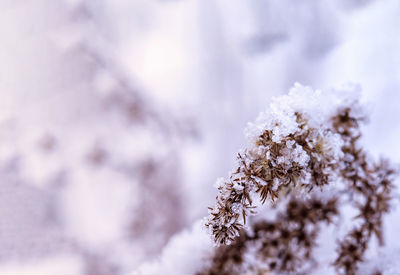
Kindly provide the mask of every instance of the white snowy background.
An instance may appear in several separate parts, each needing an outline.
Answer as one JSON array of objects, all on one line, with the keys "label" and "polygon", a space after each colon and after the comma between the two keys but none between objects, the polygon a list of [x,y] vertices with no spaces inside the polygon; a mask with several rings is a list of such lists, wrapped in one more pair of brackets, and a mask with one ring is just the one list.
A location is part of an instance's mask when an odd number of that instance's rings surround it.
[{"label": "white snowy background", "polygon": [[[370,119],[362,142],[375,157],[386,156],[400,164],[400,0],[263,0],[26,0],[0,0],[0,275],[105,275],[140,274],[191,274],[203,266],[202,258],[213,248],[197,221],[207,214],[207,206],[212,205],[216,194],[214,180],[232,169],[237,151],[246,145],[242,129],[270,104],[272,96],[286,93],[295,81],[323,90],[351,82],[360,84]],[[385,221],[386,245],[375,259],[363,266],[364,274],[378,265],[387,267],[386,274],[400,274],[396,258],[400,257],[400,208],[396,207]],[[333,270],[322,268],[321,273],[327,274]]]}]

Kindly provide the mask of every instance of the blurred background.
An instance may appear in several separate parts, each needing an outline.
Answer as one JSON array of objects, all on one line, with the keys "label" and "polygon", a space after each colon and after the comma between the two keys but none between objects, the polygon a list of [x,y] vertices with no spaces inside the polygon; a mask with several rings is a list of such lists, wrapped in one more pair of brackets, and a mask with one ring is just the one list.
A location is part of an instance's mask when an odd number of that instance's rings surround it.
[{"label": "blurred background", "polygon": [[[213,204],[217,192],[213,186],[217,177],[225,176],[233,167],[237,151],[246,146],[242,129],[270,104],[271,97],[286,93],[295,81],[322,90],[348,83],[356,83],[361,86],[371,122],[365,127],[364,144],[374,156],[387,156],[396,162],[400,162],[400,2],[396,0],[262,0],[0,0],[0,275],[117,275],[132,272],[143,263],[154,259],[173,236],[207,214],[207,206]],[[388,238],[400,230],[400,210],[395,208],[385,224]],[[400,241],[387,243],[390,248],[400,248]]]}]

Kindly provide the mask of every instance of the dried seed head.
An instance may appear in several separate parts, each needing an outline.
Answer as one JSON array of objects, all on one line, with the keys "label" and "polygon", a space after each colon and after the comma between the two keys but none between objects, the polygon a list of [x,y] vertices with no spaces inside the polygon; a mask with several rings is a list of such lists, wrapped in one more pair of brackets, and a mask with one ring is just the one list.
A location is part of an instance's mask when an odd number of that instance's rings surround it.
[{"label": "dried seed head", "polygon": [[[299,274],[312,260],[312,253],[321,222],[332,223],[335,217],[340,215],[337,202],[345,197],[358,212],[356,218],[359,222],[342,240],[338,240],[337,258],[333,264],[339,273],[357,274],[358,264],[362,261],[371,239],[375,237],[383,244],[382,224],[383,217],[390,209],[390,202],[394,186],[393,182],[396,172],[385,159],[375,164],[358,144],[361,135],[360,124],[367,119],[354,111],[360,109],[355,100],[345,99],[334,93],[323,96],[321,92],[314,92],[306,87],[296,86],[289,95],[275,101],[268,112],[262,114],[256,123],[251,126],[252,145],[238,156],[238,165],[226,180],[219,181],[216,205],[210,208],[210,214],[206,223],[217,245],[233,244],[219,247],[215,252],[212,267],[199,274],[240,274],[250,270],[257,274],[261,272],[295,272]],[[290,197],[284,212],[279,213],[273,221],[261,220],[249,223],[250,231],[242,230],[248,216],[255,213],[255,200],[259,199],[262,204],[268,201],[286,202],[285,197]],[[252,265],[245,261],[247,256],[252,255]],[[330,187],[328,196],[326,187]],[[306,101],[303,105],[298,100]]]}]

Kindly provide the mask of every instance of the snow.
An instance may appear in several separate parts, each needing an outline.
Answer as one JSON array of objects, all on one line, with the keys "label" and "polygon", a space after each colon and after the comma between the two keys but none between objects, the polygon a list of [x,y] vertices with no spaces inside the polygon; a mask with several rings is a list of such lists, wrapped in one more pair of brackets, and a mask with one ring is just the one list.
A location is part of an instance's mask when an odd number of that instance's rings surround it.
[{"label": "snow", "polygon": [[136,271],[128,275],[147,275],[170,274],[183,275],[190,274],[194,274],[201,271],[208,262],[207,255],[210,255],[213,248],[211,241],[206,231],[203,226],[203,221],[199,220],[193,224],[191,228],[183,231],[173,237],[165,247],[156,260],[144,264]]},{"label": "snow", "polygon": [[[321,92],[319,89],[315,90],[308,86],[302,85],[296,82],[287,95],[273,98],[269,108],[258,116],[255,123],[250,123],[247,129],[245,130],[248,141],[254,141],[266,130],[272,130],[273,134],[273,141],[279,143],[282,139],[298,130],[298,124],[296,121],[296,112],[301,113],[308,122],[309,127],[320,127],[336,112],[339,107],[344,107],[349,106],[359,98],[360,90],[358,86],[351,86],[340,89],[333,89],[329,91]],[[340,142],[338,146],[340,149]]]}]

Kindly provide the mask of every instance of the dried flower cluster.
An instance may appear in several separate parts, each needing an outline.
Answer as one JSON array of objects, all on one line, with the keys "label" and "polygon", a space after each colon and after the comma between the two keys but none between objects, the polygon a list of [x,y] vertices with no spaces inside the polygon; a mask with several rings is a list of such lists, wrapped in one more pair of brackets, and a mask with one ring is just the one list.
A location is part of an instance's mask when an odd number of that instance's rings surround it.
[{"label": "dried flower cluster", "polygon": [[361,219],[361,224],[350,231],[344,240],[340,241],[339,250],[339,254],[334,264],[338,270],[350,275],[356,274],[357,268],[357,264],[364,259],[364,254],[367,249],[372,236],[376,236],[380,244],[383,245],[382,226],[383,215],[390,211],[390,202],[393,185],[393,178],[396,172],[387,161],[383,160],[378,163],[371,163],[368,159],[366,154],[362,149],[358,148],[357,142],[361,135],[359,128],[359,121],[361,120],[351,116],[351,108],[345,108],[338,113],[333,119],[333,126],[338,133],[342,136],[345,142],[342,148],[344,153],[343,166],[341,173],[342,177],[346,180],[348,188],[347,196],[348,194],[360,214],[355,218]]},{"label": "dried flower cluster", "polygon": [[[308,200],[302,200],[291,196],[284,212],[279,213],[275,221],[259,221],[253,224],[250,233],[243,230],[240,233],[240,237],[234,241],[232,245],[219,247],[215,253],[211,268],[197,275],[217,275],[240,274],[264,274],[271,271],[276,272],[296,272],[293,274],[307,274],[300,271],[307,271],[307,264],[312,258],[312,250],[316,245],[315,241],[321,222],[331,223],[333,218],[338,215],[337,202],[335,198],[324,200],[314,197]],[[246,261],[248,253],[255,255],[253,262]]]},{"label": "dried flower cluster", "polygon": [[252,213],[254,206],[253,202],[254,194],[259,193],[262,204],[269,198],[273,200],[279,197],[280,193],[298,187],[308,190],[325,185],[335,180],[338,175],[338,166],[343,155],[341,148],[343,142],[340,135],[322,121],[313,120],[312,114],[302,111],[301,106],[296,106],[296,101],[290,101],[292,97],[296,100],[296,90],[292,90],[291,97],[276,99],[271,108],[270,114],[258,121],[257,125],[252,127],[256,136],[251,147],[238,155],[238,168],[225,180],[218,180],[217,185],[219,192],[216,205],[210,209],[210,215],[207,222],[207,226],[213,235],[216,244],[228,244],[236,237],[246,221],[246,216]]},{"label": "dried flower cluster", "polygon": [[[337,201],[349,202],[360,212],[356,218],[362,221],[339,242],[338,255],[334,265],[338,272],[351,275],[356,273],[358,263],[363,260],[371,238],[375,235],[382,244],[382,216],[389,211],[394,171],[386,160],[374,165],[366,154],[357,144],[361,135],[359,127],[364,118],[357,114],[359,107],[356,99],[349,98],[350,92],[345,93],[333,92],[325,94],[297,84],[288,95],[274,100],[268,112],[262,114],[256,123],[249,126],[253,141],[249,148],[238,154],[238,166],[230,175],[228,179],[220,179],[217,183],[218,193],[216,205],[209,209],[209,214],[206,224],[217,246],[235,244],[229,247],[223,246],[215,251],[212,267],[203,274],[242,274],[237,272],[237,266],[243,266],[242,255],[252,247],[257,247],[257,258],[263,259],[260,263],[251,266],[264,266],[264,271],[259,269],[255,274],[273,271],[300,274],[301,266],[312,260],[311,253],[314,246],[314,238],[319,231],[317,224],[322,221],[331,222],[331,217],[326,213],[338,215]],[[275,222],[261,222],[250,224],[250,230],[254,231],[254,236],[244,233],[244,227],[248,216],[255,213],[256,204],[263,204],[268,200],[282,202],[288,196],[294,196],[288,204],[285,213],[279,215]],[[327,202],[315,198],[315,190],[330,196]],[[300,202],[296,196],[312,199]]]}]

